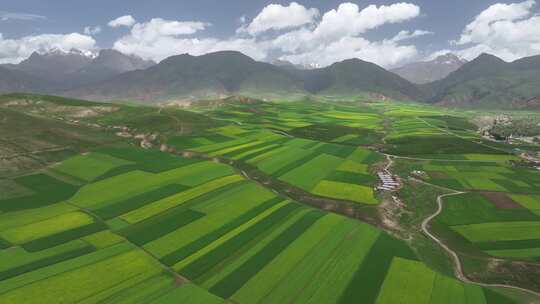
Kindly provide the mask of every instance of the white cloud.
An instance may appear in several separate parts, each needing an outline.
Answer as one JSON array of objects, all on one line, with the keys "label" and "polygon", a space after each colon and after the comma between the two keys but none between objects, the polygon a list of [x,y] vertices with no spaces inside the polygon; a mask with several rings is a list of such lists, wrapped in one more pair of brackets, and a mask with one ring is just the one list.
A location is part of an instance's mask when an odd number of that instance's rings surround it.
[{"label": "white cloud", "polygon": [[195,32],[203,30],[211,24],[193,21],[171,21],[158,18],[153,18],[148,22],[135,24],[132,29],[130,35],[138,39],[147,40],[159,39],[161,37],[172,37],[176,36],[194,34]]},{"label": "white cloud", "polygon": [[519,3],[505,4],[500,3],[492,5],[482,12],[470,23],[466,27],[458,40],[453,42],[454,45],[466,47],[455,52],[467,60],[473,59],[483,52],[487,52],[500,57],[505,60],[510,61],[523,57],[540,54],[540,16],[534,15],[532,10],[537,3],[533,0],[530,0]]},{"label": "white cloud", "polygon": [[2,21],[17,20],[28,21],[41,20],[45,20],[48,19],[44,16],[35,14],[21,13],[16,13],[10,12],[0,11],[0,20]]},{"label": "white cloud", "polygon": [[[391,66],[418,56],[415,45],[403,45],[405,40],[428,34],[430,32],[418,30],[411,32],[405,31],[392,38],[378,41],[371,41],[361,36],[368,31],[387,24],[398,23],[410,20],[420,15],[420,8],[414,4],[400,3],[384,6],[370,5],[363,9],[352,3],[343,3],[336,9],[328,11],[320,19],[318,10],[306,8],[294,2],[288,6],[270,5],[264,8],[251,22],[242,26],[239,32],[253,34],[253,36],[235,36],[224,39],[186,37],[207,28],[210,24],[193,21],[173,21],[156,18],[146,22],[133,25],[131,32],[115,42],[113,48],[124,53],[135,54],[147,59],[160,61],[169,56],[185,53],[196,55],[223,50],[238,50],[258,60],[266,60],[277,56],[295,63],[306,64],[316,63],[323,66],[338,61],[351,58],[358,58],[385,66]],[[281,32],[270,32],[270,30],[278,30]],[[247,22],[244,18],[239,22]]]},{"label": "white cloud", "polygon": [[110,21],[108,24],[108,26],[113,27],[113,28],[125,26],[126,27],[130,27],[134,25],[136,21],[135,20],[131,15],[124,15],[126,16],[122,16]]},{"label": "white cloud", "polygon": [[93,35],[99,34],[101,31],[102,30],[100,26],[86,26],[83,31],[84,33],[84,34],[92,36]]},{"label": "white cloud", "polygon": [[288,29],[301,26],[307,24],[313,23],[319,15],[319,11],[315,8],[310,8],[308,9],[301,5],[295,2],[291,2],[288,6],[283,6],[279,4],[272,4],[268,5],[254,18],[250,24],[242,27],[237,32],[246,32],[252,35],[256,35],[271,30],[279,30]]},{"label": "white cloud", "polygon": [[[336,9],[330,10],[324,14],[321,21],[312,29],[306,27],[283,34],[273,40],[272,46],[286,53],[281,58],[299,64],[317,63],[323,66],[338,61],[350,58],[358,58],[376,63],[385,66],[392,66],[402,60],[410,59],[418,54],[415,46],[403,46],[398,44],[399,40],[385,40],[377,42],[370,41],[360,36],[366,32],[386,24],[403,22],[414,18],[420,15],[420,8],[414,4],[404,3],[399,3],[386,6],[379,6],[371,5],[361,10],[355,3],[343,3]],[[405,34],[418,36],[426,33],[422,31],[417,31],[413,33],[402,33],[400,38],[404,38]]]},{"label": "white cloud", "polygon": [[524,18],[530,15],[530,9],[536,4],[534,0],[529,0],[521,3],[505,4],[498,3],[489,7],[478,15],[472,22],[467,25],[460,38],[456,43],[459,44],[465,44],[473,42],[480,42],[488,38],[490,34],[493,34],[493,27],[501,24],[501,22],[510,22]]},{"label": "white cloud", "polygon": [[253,38],[247,39],[235,37],[227,39],[205,38],[203,39],[186,37],[186,36],[203,30],[211,24],[192,21],[170,21],[156,18],[144,23],[138,23],[133,26],[130,33],[115,42],[113,48],[121,52],[128,54],[134,54],[146,59],[151,59],[155,61],[160,61],[170,56],[184,53],[188,53],[192,55],[201,55],[206,53],[224,50],[234,50],[242,52],[256,59],[261,60],[266,59],[266,53],[265,42],[256,42]]},{"label": "white cloud", "polygon": [[308,51],[295,54],[281,56],[281,59],[289,61],[293,63],[307,65],[316,63],[322,66],[326,66],[336,62],[352,58],[356,58],[375,63],[382,66],[394,66],[415,57],[418,53],[416,47],[411,45],[397,45],[394,41],[388,40],[377,42],[372,42],[360,37],[347,36],[329,44],[320,46]]},{"label": "white cloud", "polygon": [[401,31],[395,36],[391,39],[392,41],[397,42],[411,39],[422,36],[435,34],[434,33],[430,31],[420,30],[416,30],[412,32],[406,30],[402,30],[404,31]]},{"label": "white cloud", "polygon": [[150,41],[133,40],[132,37],[126,37],[114,43],[113,48],[123,53],[137,55],[145,59],[151,59],[158,62],[170,56],[187,53],[196,56],[212,52],[228,50],[233,50],[241,52],[257,60],[264,60],[267,54],[265,49],[261,48],[261,44],[252,39],[232,39],[222,40],[211,38],[204,39],[190,38],[180,38],[168,36],[162,36],[150,42]]},{"label": "white cloud", "polygon": [[4,39],[1,33],[0,36],[0,63],[17,63],[27,58],[35,51],[42,52],[46,52],[56,48],[66,52],[72,49],[78,49],[82,51],[93,51],[96,47],[96,42],[92,37],[76,33],[72,33],[70,34],[47,34],[23,37],[18,39]]},{"label": "white cloud", "polygon": [[366,32],[367,30],[374,29],[385,24],[402,22],[419,16],[420,12],[420,8],[416,5],[408,3],[398,3],[387,6],[383,5],[378,7],[374,5],[370,5],[362,10],[354,3],[343,3],[336,9],[330,10],[323,15],[322,20],[315,30],[313,35],[327,40],[338,39],[342,37],[361,34]]}]

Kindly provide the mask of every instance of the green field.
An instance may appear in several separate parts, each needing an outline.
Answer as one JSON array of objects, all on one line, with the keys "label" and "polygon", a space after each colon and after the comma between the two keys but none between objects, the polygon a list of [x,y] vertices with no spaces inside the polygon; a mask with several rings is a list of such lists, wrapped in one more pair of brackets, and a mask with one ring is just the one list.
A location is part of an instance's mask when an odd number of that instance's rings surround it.
[{"label": "green field", "polygon": [[[395,102],[365,102],[353,98],[349,101],[312,100],[298,101],[272,101],[249,104],[231,102],[219,105],[201,103],[185,111],[169,107],[120,106],[118,111],[81,119],[82,123],[103,125],[106,133],[121,125],[141,133],[160,132],[152,148],[142,149],[134,137],[92,145],[52,162],[0,178],[0,303],[269,303],[469,303],[533,303],[530,295],[465,283],[453,277],[452,260],[420,229],[421,222],[436,210],[435,194],[429,201],[410,187],[411,182],[421,183],[435,193],[465,192],[444,198],[442,212],[427,227],[458,253],[467,276],[492,283],[509,283],[533,289],[539,286],[535,263],[540,257],[540,174],[519,159],[508,144],[482,140],[469,118],[477,114]],[[391,158],[393,163],[388,169],[400,177],[402,189],[414,193],[408,197],[400,191],[374,190],[380,183],[377,175]],[[506,263],[502,272],[497,266],[478,279],[481,263],[497,257]],[[26,106],[13,110],[18,116],[41,112]],[[519,264],[527,276],[515,272]],[[77,106],[94,107],[84,102]],[[177,119],[187,125],[179,127]]]},{"label": "green field", "polygon": [[[144,299],[154,303],[167,303],[171,301],[188,301],[192,303],[220,303],[229,298],[238,303],[281,303],[287,299],[302,303],[346,303],[344,299],[365,269],[364,265],[377,257],[371,250],[387,250],[388,258],[378,271],[380,278],[373,298],[382,303],[392,303],[395,295],[407,293],[407,298],[398,297],[406,302],[421,303],[433,293],[449,292],[432,287],[436,274],[419,261],[408,260],[415,257],[407,250],[392,250],[393,247],[406,246],[375,228],[350,219],[320,211],[278,198],[271,192],[237,175],[219,177],[224,167],[212,165],[216,173],[210,174],[207,168],[212,164],[203,162],[154,174],[136,171],[84,185],[67,206],[62,202],[34,211],[30,209],[0,216],[6,218],[0,236],[9,243],[16,245],[89,224],[97,220],[85,213],[85,209],[76,211],[79,205],[92,208],[118,202],[118,194],[109,194],[123,181],[135,181],[139,184],[134,193],[144,193],[170,182],[180,182],[190,175],[196,180],[214,179],[202,183],[190,181],[187,189],[163,198],[150,196],[130,212],[114,216],[126,220],[124,228],[90,233],[60,245],[28,253],[22,246],[0,252],[3,261],[0,265],[0,300],[4,303],[29,303],[39,295],[40,303],[75,302],[93,303],[107,299],[132,303]],[[172,277],[163,270],[167,265],[199,286],[189,283],[175,289],[171,284]],[[418,278],[405,287],[398,283],[411,274]],[[344,169],[365,172],[365,166],[349,164]],[[463,285],[449,279],[450,283],[435,283],[435,286],[453,284],[463,291]],[[114,272],[105,279],[99,273]],[[469,303],[462,297],[457,303]],[[364,203],[369,203],[365,196],[361,198]],[[17,224],[13,217],[23,220]]]}]

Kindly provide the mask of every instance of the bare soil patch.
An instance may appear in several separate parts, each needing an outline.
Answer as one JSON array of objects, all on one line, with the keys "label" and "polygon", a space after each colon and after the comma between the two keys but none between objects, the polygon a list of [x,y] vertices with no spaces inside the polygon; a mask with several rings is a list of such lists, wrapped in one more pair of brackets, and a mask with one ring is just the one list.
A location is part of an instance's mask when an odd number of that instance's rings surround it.
[{"label": "bare soil patch", "polygon": [[523,208],[521,205],[513,200],[508,196],[504,193],[494,192],[483,192],[482,194],[498,208],[503,209],[510,209]]}]

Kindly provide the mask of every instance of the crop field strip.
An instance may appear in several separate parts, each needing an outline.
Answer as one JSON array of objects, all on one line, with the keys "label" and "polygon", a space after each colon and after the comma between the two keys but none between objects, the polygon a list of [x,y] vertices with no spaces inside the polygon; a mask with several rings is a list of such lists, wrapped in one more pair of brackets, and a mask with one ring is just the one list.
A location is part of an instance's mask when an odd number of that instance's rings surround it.
[{"label": "crop field strip", "polygon": [[[400,301],[415,303],[442,303],[449,298],[454,303],[503,303],[507,298],[488,289],[465,284],[437,273],[421,263],[406,244],[369,225],[281,198],[259,184],[246,180],[227,165],[157,152],[126,148],[101,148],[89,154],[75,157],[51,169],[51,175],[40,174],[20,183],[35,193],[44,192],[51,185],[62,183],[65,190],[41,202],[31,200],[18,207],[11,198],[5,210],[0,206],[0,249],[0,257],[13,258],[17,263],[0,264],[0,303],[22,303],[38,297],[45,303],[61,301],[68,303],[177,303],[351,303],[358,299],[371,303],[394,303],[397,295],[406,294]],[[321,196],[356,201],[361,204],[378,204],[371,187],[375,181],[370,166],[383,158],[380,154],[356,146],[378,142],[372,136],[380,136],[382,115],[374,113],[351,113],[346,109],[322,109],[318,106],[282,103],[264,109],[272,126],[291,133],[299,132],[299,137],[290,137],[247,123],[220,127],[187,139],[173,138],[169,144],[180,148],[247,162],[273,177]],[[435,164],[430,172],[441,172],[445,177],[472,189],[484,183],[487,190],[503,189],[521,208],[499,210],[486,196],[480,208],[492,207],[489,214],[497,223],[524,222],[533,227],[537,217],[533,191],[509,191],[508,187],[535,189],[537,180],[507,167],[503,164],[509,157],[464,149],[458,156],[472,160],[496,160],[496,164],[483,166],[496,178],[489,184],[481,181],[484,176],[467,173],[455,164]],[[510,239],[494,242],[502,248],[487,247],[493,242],[475,243],[496,254],[522,256],[526,250],[509,252],[504,242],[522,242],[522,247],[533,248],[535,239],[519,240]],[[470,127],[460,119],[425,117],[434,126],[460,131]],[[214,115],[225,115],[232,121],[248,121],[255,116],[239,107],[233,110],[219,109]],[[62,227],[71,214],[91,212],[90,222],[78,221]],[[441,218],[452,220],[452,227],[483,225],[483,221],[460,223],[451,212]],[[315,126],[324,133],[325,139],[310,138],[309,128]],[[167,266],[192,282],[181,282],[165,270]],[[34,237],[28,231],[39,225],[50,227]],[[73,166],[89,166],[88,175],[78,175]],[[86,184],[72,185],[60,175],[74,175],[73,180]],[[399,283],[411,277],[417,277],[406,286]],[[442,150],[439,156],[444,157],[454,150]],[[48,186],[39,185],[39,178],[44,178]],[[318,128],[326,125],[340,125],[336,128]],[[404,113],[395,109],[395,118]],[[411,111],[411,118],[419,113]],[[506,183],[515,176],[523,176]]]},{"label": "crop field strip", "polygon": [[[450,149],[438,155],[430,154],[413,155],[416,160],[407,160],[409,171],[418,170],[426,172],[420,179],[432,184],[468,193],[445,198],[443,211],[432,228],[440,238],[459,253],[463,253],[462,259],[469,259],[472,255],[486,260],[490,256],[529,263],[540,260],[538,253],[539,244],[537,236],[528,233],[540,220],[533,204],[527,206],[528,197],[536,195],[540,189],[539,175],[533,170],[513,165],[519,158],[513,155],[503,153],[509,148],[495,143],[487,143],[476,134],[464,131],[450,130],[456,137],[479,143],[482,147],[475,151],[469,150],[472,146],[456,150],[449,154]],[[494,301],[493,294],[485,291],[486,301]],[[525,198],[525,203],[519,204],[519,198]],[[503,241],[497,238],[498,230]],[[489,152],[483,148],[497,150]],[[440,161],[432,160],[439,157]]]},{"label": "crop field strip", "polygon": [[[31,268],[40,266],[42,267],[47,265],[52,264],[61,260],[64,258],[66,259],[80,255],[84,253],[88,253],[88,251],[92,251],[95,249],[91,246],[86,245],[79,248],[74,248],[71,252],[67,250],[63,255],[59,255],[55,256],[52,252],[49,256],[45,255],[45,260],[43,258],[36,263],[32,264],[33,263],[27,263],[22,267],[11,269],[11,272],[2,272],[2,275],[7,277],[8,276],[10,277],[21,272],[21,271],[31,269]],[[8,230],[7,232],[8,236],[14,234]],[[82,249],[78,253],[74,251],[78,249]],[[51,217],[54,221],[58,221],[52,217]],[[41,223],[37,223],[33,225],[40,224]],[[59,252],[62,253],[62,251]]]},{"label": "crop field strip", "polygon": [[[369,174],[366,170],[364,175],[352,177],[348,180],[331,180],[333,174],[340,174],[339,166],[345,163],[345,159],[351,157],[352,161],[359,158],[352,155],[361,155],[365,153],[357,153],[358,149],[348,146],[333,144],[323,143],[307,139],[288,139],[280,137],[270,137],[269,141],[262,142],[259,140],[251,141],[245,138],[218,143],[219,148],[226,147],[225,149],[211,152],[209,156],[215,156],[219,155],[231,157],[233,159],[239,159],[255,166],[265,173],[318,195],[368,204],[376,204],[371,188],[376,178],[369,178]],[[192,148],[196,152],[215,150],[215,143]],[[370,162],[374,153],[370,152],[365,155],[367,161]],[[345,186],[355,188],[351,191],[343,191]],[[319,181],[321,184],[318,190],[314,191]],[[321,168],[321,172],[312,170],[312,168]],[[329,177],[330,181],[323,181],[324,177]],[[260,138],[255,132],[252,137]],[[310,181],[309,186],[303,181]],[[235,155],[234,151],[241,151]],[[237,150],[236,146],[242,148]],[[359,183],[363,185],[354,185]],[[247,143],[242,143],[247,140]]]},{"label": "crop field strip", "polygon": [[[440,151],[427,146],[425,152],[414,155],[420,157],[468,161],[460,166],[455,163],[447,163],[457,169],[449,174],[446,168],[439,171],[428,171],[429,175],[435,174],[430,182],[459,190],[474,191],[501,191],[519,193],[535,193],[537,186],[530,180],[538,179],[537,175],[526,175],[521,172],[517,173],[500,164],[504,162],[517,159],[513,156],[505,154],[498,150],[487,147],[483,144],[476,144],[472,141],[480,141],[480,137],[470,131],[476,128],[462,118],[448,115],[441,115],[437,112],[412,110],[408,113],[399,109],[399,112],[385,114],[395,115],[397,123],[392,127],[399,132],[394,134],[396,140],[403,137],[410,140],[419,135],[429,141],[438,137],[443,138],[448,147]],[[352,175],[336,170],[320,181],[318,187],[313,186],[308,190],[315,194],[322,194],[326,191],[334,192],[326,196],[338,198],[351,198],[348,194],[338,191],[338,189],[343,189],[345,185],[335,184],[333,191],[326,185],[343,182],[370,185],[373,181],[369,175]],[[526,210],[505,210],[499,214],[519,220],[538,220],[532,215],[537,209],[530,208],[530,212]],[[300,133],[303,129],[309,132],[310,128],[317,129],[313,126],[297,127]],[[285,149],[278,149],[272,154],[286,153]],[[471,161],[478,161],[479,167],[467,167],[473,165]],[[294,128],[286,127],[287,132],[294,134]],[[352,134],[348,135],[339,134],[345,139],[352,138]],[[263,156],[254,161],[263,161],[269,156]],[[298,180],[292,179],[286,182],[293,184]],[[360,202],[365,203],[371,201],[369,197]],[[491,172],[485,176],[476,172]],[[323,128],[319,128],[322,133],[327,131]],[[353,196],[356,198],[361,197],[358,193]],[[291,116],[299,119],[301,115]],[[311,148],[320,146],[315,143]],[[279,177],[282,172],[273,175]],[[300,148],[305,148],[305,146],[296,146]],[[386,138],[393,139],[392,135]],[[519,251],[515,254],[524,254]],[[312,121],[319,120],[315,117]],[[334,141],[340,137],[334,137]],[[470,171],[469,174],[462,171]],[[326,140],[330,140],[329,136]]]},{"label": "crop field strip", "polygon": [[509,258],[539,259],[538,250],[540,236],[535,233],[540,222],[535,196],[540,190],[540,179],[530,171],[519,168],[513,168],[500,161],[489,163],[471,163],[471,167],[447,163],[441,161],[422,166],[430,176],[430,182],[439,185],[461,190],[475,191],[470,193],[452,197],[446,200],[446,207],[438,221],[448,227],[453,233],[457,233],[474,247],[491,255]]}]

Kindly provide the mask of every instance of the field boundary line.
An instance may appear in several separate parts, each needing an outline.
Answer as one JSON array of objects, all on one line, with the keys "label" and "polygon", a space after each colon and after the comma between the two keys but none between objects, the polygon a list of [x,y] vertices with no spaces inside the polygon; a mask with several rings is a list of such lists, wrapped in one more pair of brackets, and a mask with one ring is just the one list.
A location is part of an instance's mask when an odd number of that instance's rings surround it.
[{"label": "field boundary line", "polygon": [[[492,287],[510,289],[518,290],[535,296],[540,298],[540,293],[533,290],[511,285],[503,284],[478,282],[470,280],[465,274],[462,267],[461,261],[458,254],[442,241],[429,231],[428,227],[431,221],[441,214],[443,210],[444,204],[443,198],[470,193],[466,191],[461,191],[432,184],[412,177],[411,180],[433,187],[452,192],[438,195],[436,200],[437,204],[437,210],[422,221],[421,228],[424,234],[434,241],[444,250],[448,253],[453,261],[454,267],[454,273],[457,278],[464,283],[471,284],[483,287]],[[388,164],[384,167],[387,171],[393,163],[392,155],[385,154],[388,160]]]},{"label": "field boundary line", "polygon": [[454,262],[454,273],[458,279],[467,284],[472,284],[483,287],[493,287],[517,290],[534,295],[540,298],[540,293],[533,290],[528,289],[516,286],[504,284],[490,283],[485,283],[473,281],[467,277],[463,271],[461,261],[457,253],[451,249],[433,234],[429,231],[428,226],[431,221],[439,215],[443,210],[443,204],[444,206],[443,198],[450,196],[465,194],[469,192],[464,192],[456,191],[458,192],[443,194],[438,196],[436,201],[438,206],[437,211],[425,219],[422,223],[422,229],[424,233],[434,241],[449,254],[452,258]]},{"label": "field boundary line", "polygon": [[149,251],[143,247],[136,244],[132,242],[127,238],[111,230],[105,221],[95,213],[88,209],[77,206],[69,202],[65,202],[68,204],[77,208],[82,211],[86,213],[100,222],[107,227],[108,230],[116,235],[120,236],[123,240],[129,243],[136,248],[137,248],[146,254],[158,263],[165,270],[171,274],[173,278],[181,280],[181,285],[189,282],[189,280],[175,271],[173,268],[161,262],[159,258]]},{"label": "field boundary line", "polygon": [[514,153],[509,152],[503,149],[491,146],[481,142],[477,142],[466,137],[458,135],[453,132],[449,131],[449,130],[432,124],[423,119],[423,118],[416,116],[417,119],[421,121],[427,125],[431,127],[439,130],[449,135],[451,135],[461,139],[466,140],[479,145],[495,150],[503,152],[509,154],[514,155]]}]

